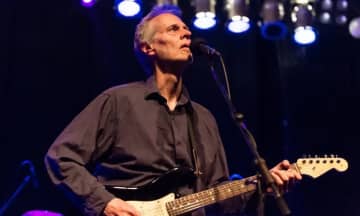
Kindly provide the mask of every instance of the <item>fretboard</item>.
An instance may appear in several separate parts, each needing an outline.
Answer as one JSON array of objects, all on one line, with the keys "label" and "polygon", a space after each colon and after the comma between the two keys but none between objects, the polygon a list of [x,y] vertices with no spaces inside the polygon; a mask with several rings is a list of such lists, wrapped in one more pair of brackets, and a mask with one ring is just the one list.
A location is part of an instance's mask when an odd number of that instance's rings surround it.
[{"label": "fretboard", "polygon": [[205,206],[237,196],[244,193],[256,190],[256,185],[254,182],[257,178],[256,176],[252,176],[244,179],[232,181],[218,186],[213,188],[209,189],[196,193],[184,196],[173,201],[166,203],[166,207],[169,215],[171,216],[180,215],[197,209]]}]

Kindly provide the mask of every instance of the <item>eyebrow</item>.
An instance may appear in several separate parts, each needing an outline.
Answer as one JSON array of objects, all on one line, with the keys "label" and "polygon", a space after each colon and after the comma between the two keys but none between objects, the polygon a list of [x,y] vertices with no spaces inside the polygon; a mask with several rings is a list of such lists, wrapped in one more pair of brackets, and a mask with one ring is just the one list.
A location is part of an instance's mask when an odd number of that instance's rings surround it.
[{"label": "eyebrow", "polygon": [[[168,31],[174,28],[175,27],[179,29],[181,28],[179,24],[173,24],[169,26],[165,29]],[[186,25],[184,25],[181,27],[187,30],[189,30],[189,27]]]}]

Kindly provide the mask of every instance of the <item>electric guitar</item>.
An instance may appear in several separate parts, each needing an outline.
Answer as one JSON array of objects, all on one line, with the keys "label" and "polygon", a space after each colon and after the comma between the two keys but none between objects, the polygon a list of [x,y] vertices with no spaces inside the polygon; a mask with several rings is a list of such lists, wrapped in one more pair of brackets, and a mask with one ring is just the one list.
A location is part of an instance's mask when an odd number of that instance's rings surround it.
[{"label": "electric guitar", "polygon": [[[134,188],[125,187],[107,186],[106,188],[115,195],[124,199],[138,210],[142,216],[170,216],[181,215],[212,204],[249,192],[256,190],[257,188],[256,182],[259,177],[255,176],[248,177],[240,180],[235,180],[203,191],[177,198],[175,194],[164,190],[164,188],[173,188],[169,185],[183,184],[187,182],[178,182],[184,179],[192,179],[193,171],[187,168],[175,168],[163,176],[153,180],[151,183],[140,187],[132,187]],[[296,170],[303,175],[309,176],[315,179],[332,169],[342,172],[347,170],[348,164],[346,160],[342,158],[332,156],[330,157],[324,157],[302,158],[298,159],[296,163],[291,164],[291,168]],[[185,178],[176,177],[181,176]],[[161,197],[161,195],[168,194]]]}]

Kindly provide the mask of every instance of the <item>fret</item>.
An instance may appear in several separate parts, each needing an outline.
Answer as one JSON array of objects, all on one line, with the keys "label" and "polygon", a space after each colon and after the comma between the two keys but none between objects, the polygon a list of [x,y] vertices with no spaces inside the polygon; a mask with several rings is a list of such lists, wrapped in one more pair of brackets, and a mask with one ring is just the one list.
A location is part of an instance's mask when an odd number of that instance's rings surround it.
[{"label": "fret", "polygon": [[256,184],[254,184],[254,180],[257,180],[256,176],[255,176],[240,180],[236,180],[216,187],[182,197],[167,203],[166,202],[166,207],[169,215],[178,215],[186,213],[199,208],[230,198],[243,193],[251,191],[256,190]]}]

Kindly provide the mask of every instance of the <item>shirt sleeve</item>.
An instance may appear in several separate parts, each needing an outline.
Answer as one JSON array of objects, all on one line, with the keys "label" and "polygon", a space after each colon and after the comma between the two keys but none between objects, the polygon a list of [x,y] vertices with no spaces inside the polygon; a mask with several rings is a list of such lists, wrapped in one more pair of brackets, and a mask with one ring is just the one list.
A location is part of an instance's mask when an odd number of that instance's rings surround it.
[{"label": "shirt sleeve", "polygon": [[50,147],[45,157],[45,164],[50,178],[53,183],[62,189],[65,193],[85,215],[101,215],[106,205],[114,196],[106,190],[104,186],[98,181],[96,177],[92,175],[89,169],[99,157],[107,151],[114,139],[114,130],[116,123],[115,108],[116,104],[108,94],[101,94],[96,98],[80,113],[72,121],[64,130]]}]

